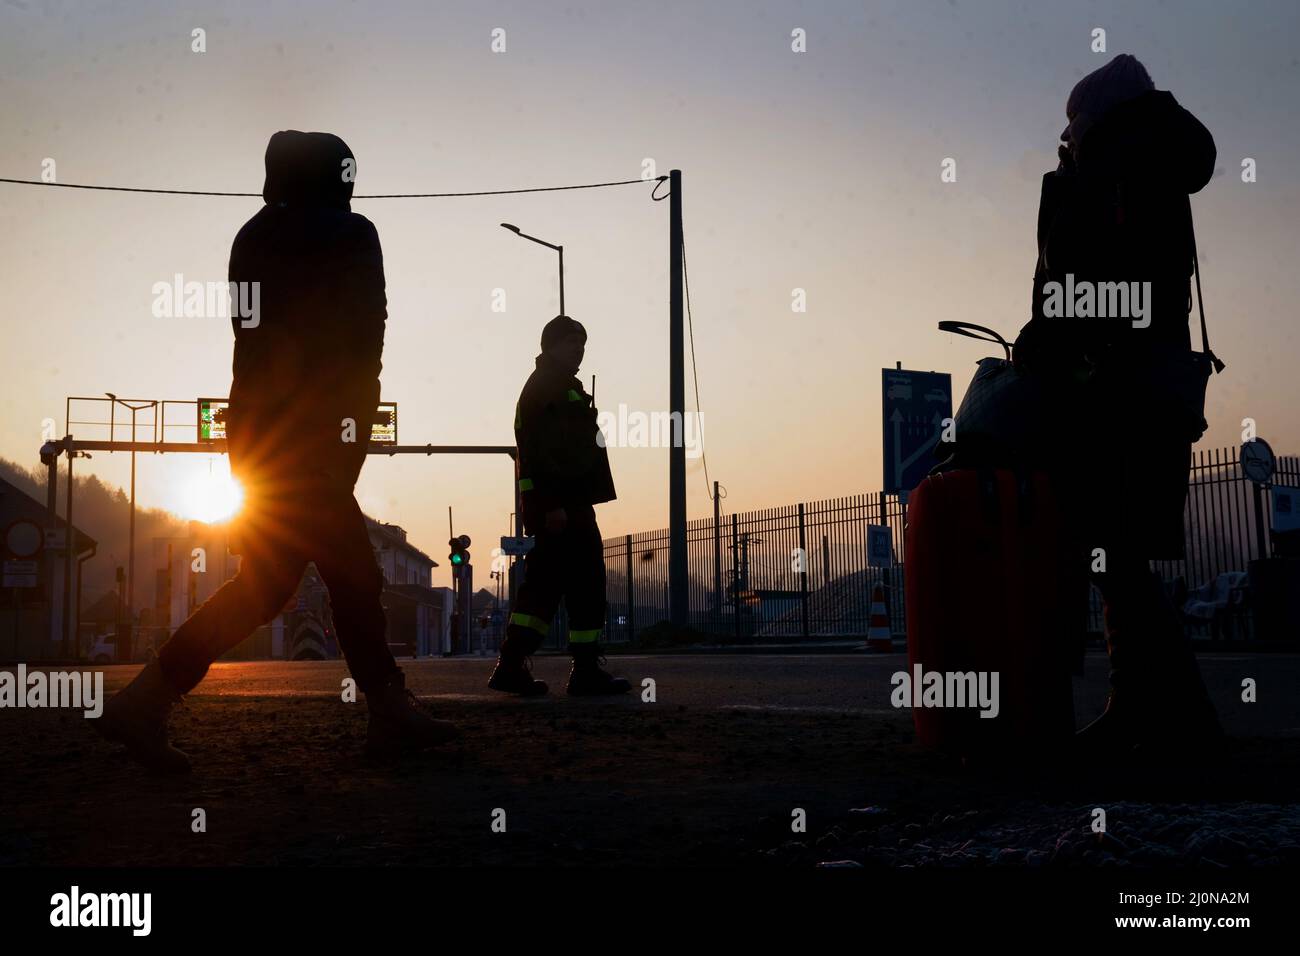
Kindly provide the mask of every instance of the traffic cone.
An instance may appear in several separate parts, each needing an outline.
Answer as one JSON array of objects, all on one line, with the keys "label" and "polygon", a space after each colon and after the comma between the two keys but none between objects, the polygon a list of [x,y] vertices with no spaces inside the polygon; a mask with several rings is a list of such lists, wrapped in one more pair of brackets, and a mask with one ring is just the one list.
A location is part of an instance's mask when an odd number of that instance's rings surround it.
[{"label": "traffic cone", "polygon": [[871,650],[889,652],[893,651],[892,642],[892,633],[885,601],[883,586],[878,583],[873,587],[871,609],[867,640],[867,648]]}]

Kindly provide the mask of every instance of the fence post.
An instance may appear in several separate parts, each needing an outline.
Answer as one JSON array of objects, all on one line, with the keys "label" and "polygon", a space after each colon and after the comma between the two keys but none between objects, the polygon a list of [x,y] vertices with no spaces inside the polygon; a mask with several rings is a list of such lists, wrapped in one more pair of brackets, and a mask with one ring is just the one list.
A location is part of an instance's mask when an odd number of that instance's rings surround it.
[{"label": "fence post", "polygon": [[822,536],[822,555],[823,565],[822,588],[829,589],[831,582],[831,560],[828,536],[824,533]]},{"label": "fence post", "polygon": [[1269,557],[1270,551],[1268,544],[1264,513],[1264,503],[1260,485],[1252,481],[1251,483],[1255,522],[1256,539],[1257,543],[1256,552],[1256,558],[1262,560]]},{"label": "fence post", "polygon": [[628,640],[632,642],[635,638],[634,605],[633,565],[632,548],[632,535],[628,533],[625,537],[626,563],[627,617]]},{"label": "fence post", "polygon": [[[893,544],[893,529],[888,517],[888,494],[883,490],[878,493],[879,524],[887,528],[892,548]],[[891,569],[881,568],[869,569],[874,584],[878,584],[892,588],[892,582]],[[869,605],[874,602],[874,593],[869,598]],[[870,618],[868,615],[868,627]]]},{"label": "fence post", "polygon": [[801,605],[801,620],[802,636],[806,641],[809,637],[808,586],[808,556],[806,544],[805,504],[801,502],[798,506],[798,530],[801,565],[800,577]]},{"label": "fence post", "polygon": [[713,481],[713,529],[715,566],[714,583],[715,590],[713,630],[717,631],[721,620],[723,596],[721,558],[719,481]]},{"label": "fence post", "polygon": [[733,600],[733,623],[735,640],[738,644],[741,639],[740,606],[740,581],[738,563],[739,559],[738,540],[738,515],[732,514],[732,542],[733,564],[732,584]]},{"label": "fence post", "polygon": [[896,494],[898,502],[899,539],[895,541],[894,529],[886,517],[888,495],[882,490],[880,501],[881,507],[882,523],[889,527],[889,535],[891,550],[891,560],[887,568],[880,569],[881,580],[885,585],[886,606],[891,632],[894,630],[895,612],[904,606],[897,593],[901,574],[899,565],[895,558],[902,554],[902,548],[894,545],[902,545],[905,538],[907,493],[903,490]]}]

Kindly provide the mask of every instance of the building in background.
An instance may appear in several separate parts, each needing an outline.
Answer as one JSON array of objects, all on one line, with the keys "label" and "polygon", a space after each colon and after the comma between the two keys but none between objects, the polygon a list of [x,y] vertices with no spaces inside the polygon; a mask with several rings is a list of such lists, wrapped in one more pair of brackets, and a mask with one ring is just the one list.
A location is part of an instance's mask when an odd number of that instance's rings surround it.
[{"label": "building in background", "polygon": [[385,579],[382,601],[386,612],[389,645],[395,657],[439,656],[450,652],[450,628],[452,605],[450,588],[432,588],[432,569],[438,566],[436,561],[408,541],[406,530],[399,526],[379,522],[367,517],[366,522],[371,544]]},{"label": "building in background", "polygon": [[[382,599],[387,619],[387,641],[396,657],[438,656],[450,651],[451,596],[449,589],[431,587],[432,571],[438,562],[409,542],[404,528],[365,518],[372,548],[385,581]],[[150,607],[142,609],[136,645],[144,655],[149,647],[156,650],[190,614],[238,571],[239,557],[229,554],[227,526],[191,522],[188,534],[182,537],[160,537],[153,540],[154,599]],[[276,618],[223,656],[222,660],[314,660],[339,658],[340,654],[328,599],[328,590],[315,565],[308,563],[297,590]]]},{"label": "building in background", "polygon": [[[67,535],[67,522],[61,517],[50,518],[45,504],[0,477],[0,560],[4,560],[0,594],[0,660],[29,662],[81,656],[85,646],[80,624],[82,567],[96,553],[97,541],[74,526],[72,537],[72,594],[68,596],[68,647],[65,653],[62,637],[64,630],[64,590]],[[11,550],[16,545],[22,553]]]}]

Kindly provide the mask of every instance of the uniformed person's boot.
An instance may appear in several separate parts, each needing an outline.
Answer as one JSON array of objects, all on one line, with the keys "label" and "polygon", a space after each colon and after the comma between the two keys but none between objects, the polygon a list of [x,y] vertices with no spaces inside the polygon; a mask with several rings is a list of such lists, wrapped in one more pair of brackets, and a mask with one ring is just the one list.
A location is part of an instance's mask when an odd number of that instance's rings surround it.
[{"label": "uniformed person's boot", "polygon": [[531,675],[531,656],[541,644],[540,635],[535,639],[509,632],[501,646],[497,663],[488,683],[489,688],[502,692],[525,696],[539,696],[547,693],[549,685]]},{"label": "uniformed person's boot", "polygon": [[567,686],[567,693],[572,696],[590,696],[609,695],[625,693],[630,690],[630,682],[624,678],[612,676],[600,668],[605,659],[601,656],[599,644],[595,642],[587,643],[570,643],[569,648],[572,655],[573,663]]}]

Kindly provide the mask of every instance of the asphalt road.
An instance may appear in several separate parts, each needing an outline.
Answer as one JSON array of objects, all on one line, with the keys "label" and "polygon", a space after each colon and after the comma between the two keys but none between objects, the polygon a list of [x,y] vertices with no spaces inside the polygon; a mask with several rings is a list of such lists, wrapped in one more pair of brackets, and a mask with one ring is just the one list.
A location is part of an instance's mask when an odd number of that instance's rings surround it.
[{"label": "asphalt road", "polygon": [[[568,699],[562,692],[568,661],[559,657],[538,657],[534,672],[562,691],[534,701],[499,696],[485,689],[491,659],[403,661],[411,688],[463,731],[460,740],[440,750],[378,765],[363,758],[366,706],[341,701],[342,663],[220,663],[171,718],[171,738],[195,760],[194,774],[180,778],[150,776],[96,736],[79,713],[49,709],[0,710],[0,865],[647,865],[810,865],[847,858],[867,866],[1102,865],[1109,863],[1263,864],[1300,862],[1300,717],[1300,655],[1212,655],[1201,663],[1233,745],[1226,757],[1185,759],[1174,766],[1057,766],[1031,760],[1000,768],[961,765],[914,744],[910,713],[889,706],[890,675],[906,666],[902,654],[680,655],[611,656],[608,667],[635,682],[654,680],[655,703],[636,692],[616,699]],[[1106,695],[1105,658],[1096,654],[1075,686],[1079,722],[1098,712]],[[1102,843],[1089,829],[1091,807],[1109,807],[1111,829]],[[135,666],[104,667],[109,693],[131,678]],[[1258,703],[1240,702],[1240,682],[1249,676],[1258,684]],[[509,818],[506,833],[490,827],[497,810]],[[204,810],[206,830],[192,828],[194,810]],[[791,827],[796,810],[806,816],[806,830]]]},{"label": "asphalt road", "polygon": [[[638,690],[646,678],[654,680],[657,705],[701,710],[732,709],[800,713],[900,715],[890,704],[891,675],[908,667],[905,654],[758,654],[618,655],[610,657],[607,669],[630,679]],[[1247,735],[1300,735],[1300,654],[1203,654],[1202,672],[1228,732]],[[196,696],[306,696],[337,697],[348,672],[342,661],[217,663],[196,691]],[[493,659],[461,657],[401,661],[409,688],[430,701],[500,703],[503,697],[485,688]],[[1096,651],[1086,658],[1084,677],[1074,680],[1076,721],[1082,726],[1103,708],[1108,690],[1106,656]],[[542,709],[590,706],[590,701],[571,701],[562,692],[568,669],[567,657],[543,655],[535,658],[534,675],[549,682],[553,691],[546,699],[524,702]],[[104,668],[110,691],[125,683],[137,668],[124,665]],[[1251,705],[1240,701],[1242,682],[1247,677],[1257,681],[1257,701]],[[602,704],[643,707],[638,694]]]}]

